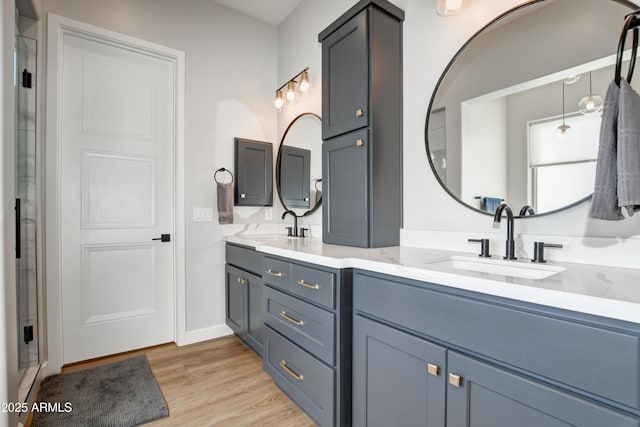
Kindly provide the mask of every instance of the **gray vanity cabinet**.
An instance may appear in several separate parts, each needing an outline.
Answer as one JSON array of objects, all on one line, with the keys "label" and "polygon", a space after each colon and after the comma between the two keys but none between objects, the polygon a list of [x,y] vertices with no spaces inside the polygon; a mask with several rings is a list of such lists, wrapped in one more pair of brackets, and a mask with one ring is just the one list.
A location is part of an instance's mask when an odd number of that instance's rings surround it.
[{"label": "gray vanity cabinet", "polygon": [[226,310],[226,323],[233,331],[241,339],[260,356],[262,356],[265,330],[264,323],[264,307],[263,292],[264,284],[259,274],[261,267],[261,255],[251,248],[227,243],[226,248],[225,284],[226,296],[225,306]]},{"label": "gray vanity cabinet", "polygon": [[311,152],[310,150],[287,146],[280,146],[280,167],[276,169],[279,174],[280,192],[282,200],[287,208],[310,208],[310,196],[311,180],[310,176],[311,158]]},{"label": "gray vanity cabinet", "polygon": [[450,381],[447,392],[447,427],[493,427],[497,426],[546,427],[576,426],[587,427],[637,427],[640,423],[639,419],[596,404],[563,391],[453,351],[448,351],[448,371],[461,381]]},{"label": "gray vanity cabinet", "polygon": [[[423,425],[439,427],[483,426],[640,426],[640,329],[638,325],[480,294],[413,280],[356,270],[353,279],[354,328],[353,333],[353,418],[355,426],[374,425],[387,414],[397,414],[397,425]],[[406,402],[422,401],[427,411],[404,408]],[[396,370],[402,379],[403,388],[394,383]],[[390,390],[377,390],[384,383]],[[445,422],[441,417],[446,407]]]},{"label": "gray vanity cabinet", "polygon": [[359,426],[380,427],[399,425],[408,426],[445,426],[445,396],[446,348],[434,344],[378,322],[356,315],[353,324],[353,352],[354,356],[353,375],[353,425]]},{"label": "gray vanity cabinet", "polygon": [[[322,75],[323,143],[323,242],[362,247],[378,247],[398,245],[402,210],[402,23],[405,12],[385,0],[362,0],[320,33],[319,40],[322,44],[323,71]],[[343,155],[351,159],[351,163],[337,157]]]},{"label": "gray vanity cabinet", "polygon": [[236,183],[234,187],[234,202],[236,206],[272,206],[273,202],[273,147],[271,143],[251,140],[239,138],[235,138],[235,161]]},{"label": "gray vanity cabinet", "polygon": [[263,277],[265,281],[265,317],[266,333],[263,360],[264,369],[285,393],[320,426],[346,426],[351,424],[350,400],[351,394],[351,290],[350,271],[333,269],[269,255],[263,257]]}]

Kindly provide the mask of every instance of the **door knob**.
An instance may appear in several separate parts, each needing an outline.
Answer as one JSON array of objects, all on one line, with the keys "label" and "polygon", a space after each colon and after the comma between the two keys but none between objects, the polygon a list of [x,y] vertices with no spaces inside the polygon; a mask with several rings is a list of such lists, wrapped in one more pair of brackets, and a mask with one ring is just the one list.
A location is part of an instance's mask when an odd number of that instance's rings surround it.
[{"label": "door knob", "polygon": [[170,234],[161,234],[161,237],[157,238],[153,238],[152,240],[156,241],[158,240],[162,242],[169,242],[171,241],[170,236]]}]

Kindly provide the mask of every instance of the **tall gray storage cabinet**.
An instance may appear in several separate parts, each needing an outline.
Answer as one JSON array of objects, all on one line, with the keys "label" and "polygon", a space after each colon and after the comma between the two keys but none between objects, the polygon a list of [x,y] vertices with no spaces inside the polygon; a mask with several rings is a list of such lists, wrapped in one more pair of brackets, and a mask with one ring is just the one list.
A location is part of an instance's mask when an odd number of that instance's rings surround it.
[{"label": "tall gray storage cabinet", "polygon": [[399,233],[402,221],[402,23],[405,12],[385,0],[364,0],[359,2],[318,35],[322,46],[322,53],[323,171],[323,242],[362,247],[377,247],[399,245]]}]

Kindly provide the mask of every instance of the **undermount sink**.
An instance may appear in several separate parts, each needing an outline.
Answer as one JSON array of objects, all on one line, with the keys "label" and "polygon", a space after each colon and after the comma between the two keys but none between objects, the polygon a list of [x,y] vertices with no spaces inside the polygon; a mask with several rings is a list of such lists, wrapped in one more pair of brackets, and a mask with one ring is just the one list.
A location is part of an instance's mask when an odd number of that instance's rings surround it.
[{"label": "undermount sink", "polygon": [[492,274],[513,277],[528,279],[545,279],[565,270],[565,267],[553,266],[542,264],[531,264],[520,261],[510,261],[486,258],[459,256],[454,255],[447,258],[429,263],[430,265],[457,270],[461,270]]}]

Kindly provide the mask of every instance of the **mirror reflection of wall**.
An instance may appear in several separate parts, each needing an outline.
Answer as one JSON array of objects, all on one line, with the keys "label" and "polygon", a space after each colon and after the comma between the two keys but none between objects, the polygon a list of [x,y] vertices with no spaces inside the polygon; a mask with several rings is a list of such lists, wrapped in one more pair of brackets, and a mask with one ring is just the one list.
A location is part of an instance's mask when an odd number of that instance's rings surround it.
[{"label": "mirror reflection of wall", "polygon": [[[489,212],[494,204],[482,202],[506,200],[517,213],[524,206],[532,206],[536,213],[546,213],[560,209],[589,197],[592,192],[598,141],[600,112],[588,117],[578,112],[578,102],[591,92],[603,97],[612,78],[619,31],[629,7],[614,0],[544,0],[521,7],[485,28],[460,51],[447,69],[434,95],[428,120],[427,143],[432,166],[440,181],[451,194],[473,209]],[[552,139],[554,129],[562,124],[563,112],[565,123],[575,129],[572,140],[561,146]],[[568,80],[574,76],[579,78],[575,81]]]},{"label": "mirror reflection of wall", "polygon": [[285,209],[294,211],[298,216],[307,215],[318,209],[321,204],[322,192],[321,180],[322,168],[321,150],[322,146],[321,127],[321,117],[313,113],[303,113],[292,120],[283,135],[278,152],[276,167],[276,184],[280,201]]}]

